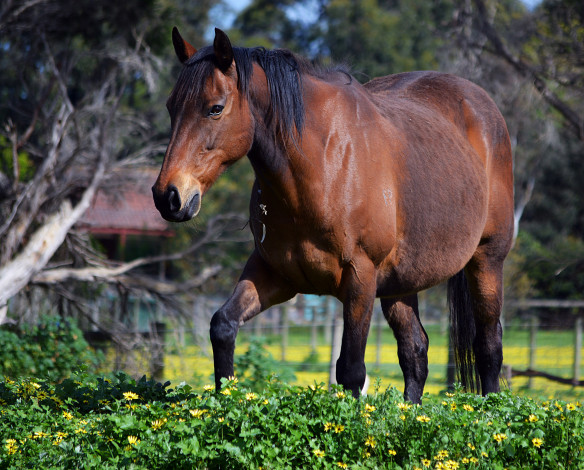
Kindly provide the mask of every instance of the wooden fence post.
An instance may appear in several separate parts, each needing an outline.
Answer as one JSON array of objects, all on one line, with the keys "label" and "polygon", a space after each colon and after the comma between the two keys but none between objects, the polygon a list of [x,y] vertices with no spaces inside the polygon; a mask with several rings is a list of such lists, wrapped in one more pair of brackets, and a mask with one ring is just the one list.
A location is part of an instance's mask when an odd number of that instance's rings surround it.
[{"label": "wooden fence post", "polygon": [[339,313],[339,310],[335,304],[332,308],[332,324],[331,328],[332,332],[331,351],[329,370],[329,386],[336,383],[336,363],[339,356],[342,341],[343,323],[342,319]]},{"label": "wooden fence post", "polygon": [[311,335],[311,354],[315,354],[317,350],[318,323],[317,318],[317,308],[312,306],[311,310],[312,314]]},{"label": "wooden fence post", "polygon": [[383,315],[380,309],[375,309],[374,314],[376,317],[376,323],[375,321],[376,327],[376,368],[379,369],[381,365],[382,336],[382,331]]},{"label": "wooden fence post", "polygon": [[[529,351],[529,364],[528,369],[535,370],[536,366],[537,339],[537,332],[539,324],[538,317],[534,315],[531,319],[529,342],[530,340]],[[533,377],[529,377],[528,382],[528,387],[529,389],[533,388],[534,382]]]},{"label": "wooden fence post", "polygon": [[279,334],[279,325],[280,321],[281,313],[284,307],[285,306],[276,305],[278,306],[274,306],[271,308],[272,316],[272,334],[275,335]]},{"label": "wooden fence post", "polygon": [[262,322],[263,316],[261,315],[257,315],[253,320],[254,324],[253,325],[253,335],[256,337],[261,337],[262,335],[262,326],[263,320]]},{"label": "wooden fence post", "polygon": [[579,383],[580,375],[581,357],[582,343],[582,338],[583,320],[581,316],[576,319],[575,328],[574,358],[573,375],[574,386]]},{"label": "wooden fence post", "polygon": [[331,344],[332,340],[332,327],[333,319],[335,314],[336,308],[334,304],[334,300],[326,296],[325,297],[324,306],[325,312],[324,333],[324,338],[325,344]]},{"label": "wooden fence post", "polygon": [[281,309],[281,336],[282,334],[281,361],[286,362],[287,351],[288,343],[288,335],[289,329],[288,318],[289,308],[291,308],[287,305]]}]

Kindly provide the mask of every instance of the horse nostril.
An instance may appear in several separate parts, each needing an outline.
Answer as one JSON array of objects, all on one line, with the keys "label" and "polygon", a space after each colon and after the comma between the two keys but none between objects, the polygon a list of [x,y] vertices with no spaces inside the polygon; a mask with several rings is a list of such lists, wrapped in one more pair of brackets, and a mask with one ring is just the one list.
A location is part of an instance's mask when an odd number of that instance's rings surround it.
[{"label": "horse nostril", "polygon": [[171,213],[175,213],[180,211],[181,205],[181,201],[180,196],[178,190],[174,185],[170,185],[167,190],[165,194],[166,199],[168,203],[168,208]]}]

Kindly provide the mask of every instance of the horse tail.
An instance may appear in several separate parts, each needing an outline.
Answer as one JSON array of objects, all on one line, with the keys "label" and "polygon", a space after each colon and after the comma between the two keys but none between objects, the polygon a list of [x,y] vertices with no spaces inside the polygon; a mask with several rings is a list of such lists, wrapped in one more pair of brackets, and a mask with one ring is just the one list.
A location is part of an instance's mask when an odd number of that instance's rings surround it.
[{"label": "horse tail", "polygon": [[476,367],[475,356],[473,346],[476,334],[476,330],[474,318],[472,310],[472,300],[470,294],[466,277],[463,269],[448,281],[447,296],[450,314],[450,343],[454,353],[454,360],[457,372],[457,379],[467,391],[476,392],[480,392],[480,381]]}]

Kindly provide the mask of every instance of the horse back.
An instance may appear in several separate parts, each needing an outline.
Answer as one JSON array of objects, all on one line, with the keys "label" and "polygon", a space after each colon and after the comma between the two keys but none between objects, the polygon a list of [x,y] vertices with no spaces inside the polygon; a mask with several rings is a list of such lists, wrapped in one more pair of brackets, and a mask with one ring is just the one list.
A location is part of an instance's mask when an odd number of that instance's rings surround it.
[{"label": "horse back", "polygon": [[422,119],[425,112],[440,115],[463,134],[487,166],[491,165],[491,157],[508,163],[505,167],[511,168],[511,150],[507,128],[504,120],[496,105],[484,90],[468,80],[453,75],[436,72],[418,71],[397,74],[373,79],[364,86],[382,114],[395,122],[395,113],[392,112],[398,103],[405,103],[418,108]]}]

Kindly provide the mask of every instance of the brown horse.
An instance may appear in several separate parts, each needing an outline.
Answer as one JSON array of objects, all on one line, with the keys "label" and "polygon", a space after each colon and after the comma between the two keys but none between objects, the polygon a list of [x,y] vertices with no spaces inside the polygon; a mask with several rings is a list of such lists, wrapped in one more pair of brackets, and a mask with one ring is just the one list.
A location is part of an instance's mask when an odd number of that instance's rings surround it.
[{"label": "brown horse", "polygon": [[173,132],[153,194],[157,209],[169,221],[187,221],[199,212],[202,197],[226,167],[247,154],[256,175],[250,203],[250,225],[256,245],[230,298],[212,317],[210,333],[213,348],[216,386],[220,388],[221,378],[232,376],[235,341],[239,326],[264,310],[299,293],[333,295],[343,302],[344,328],[341,351],[337,364],[337,381],[357,396],[366,376],[364,355],[375,297],[380,297],[383,312],[397,339],[399,360],[405,378],[405,398],[419,403],[427,375],[428,338],[419,320],[417,293],[448,279],[455,348],[462,382],[485,393],[498,391],[502,354],[501,308],[503,262],[510,248],[513,228],[513,193],[512,156],[506,124],[493,101],[478,86],[455,76],[432,72],[415,72],[377,78],[361,86],[345,69],[321,70],[286,50],[234,48],[225,33],[216,29],[214,44],[196,51],[174,28],[172,37],[176,53],[184,67],[167,103]]}]

